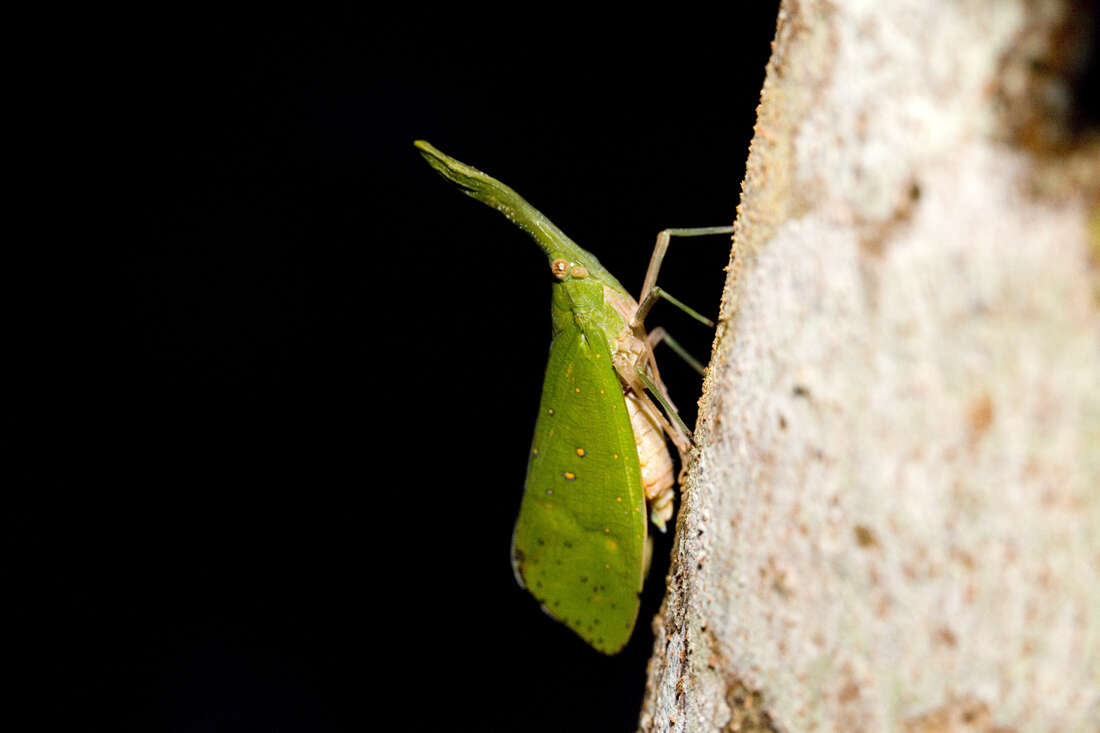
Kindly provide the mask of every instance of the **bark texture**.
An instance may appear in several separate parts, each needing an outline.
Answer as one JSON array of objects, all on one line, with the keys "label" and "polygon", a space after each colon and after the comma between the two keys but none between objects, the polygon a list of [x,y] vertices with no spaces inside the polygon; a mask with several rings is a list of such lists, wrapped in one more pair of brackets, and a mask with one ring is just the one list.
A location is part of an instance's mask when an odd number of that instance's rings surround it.
[{"label": "bark texture", "polygon": [[889,2],[784,2],[764,88],[736,228],[722,313],[695,436],[699,449],[684,492],[665,604],[654,624],[657,636],[641,730],[1096,731],[1100,728],[1100,160],[1098,145],[1068,134],[1057,100],[1070,92],[1058,64],[1036,65],[1076,39],[1072,4],[997,0]]}]

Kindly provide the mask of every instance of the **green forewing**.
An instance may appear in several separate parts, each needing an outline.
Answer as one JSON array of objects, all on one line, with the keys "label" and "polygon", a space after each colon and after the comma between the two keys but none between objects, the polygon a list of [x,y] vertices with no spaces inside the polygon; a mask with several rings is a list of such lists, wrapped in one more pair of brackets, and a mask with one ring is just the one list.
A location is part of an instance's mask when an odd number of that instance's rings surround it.
[{"label": "green forewing", "polygon": [[621,386],[613,368],[606,339],[600,330],[571,323],[556,335],[551,347],[522,503],[513,538],[513,565],[518,579],[543,605],[547,612],[570,627],[596,649],[609,654],[619,651],[629,639],[638,614],[646,529],[646,509],[636,448]]}]

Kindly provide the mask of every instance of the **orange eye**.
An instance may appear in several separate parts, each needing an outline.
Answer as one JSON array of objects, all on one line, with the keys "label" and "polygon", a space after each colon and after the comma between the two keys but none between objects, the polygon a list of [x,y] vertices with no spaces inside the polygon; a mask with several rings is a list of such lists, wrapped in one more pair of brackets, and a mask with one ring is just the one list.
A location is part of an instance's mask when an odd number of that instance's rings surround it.
[{"label": "orange eye", "polygon": [[554,260],[551,264],[551,270],[553,275],[560,280],[564,280],[569,273],[570,266],[566,260],[560,258]]}]

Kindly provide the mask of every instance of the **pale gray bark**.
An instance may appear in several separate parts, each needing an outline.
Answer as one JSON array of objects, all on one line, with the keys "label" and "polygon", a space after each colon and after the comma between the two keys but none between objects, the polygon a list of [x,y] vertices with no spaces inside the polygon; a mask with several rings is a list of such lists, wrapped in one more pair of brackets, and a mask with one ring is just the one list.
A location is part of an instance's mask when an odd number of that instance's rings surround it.
[{"label": "pale gray bark", "polygon": [[700,449],[685,489],[642,718],[642,730],[949,730],[1100,731],[1100,146],[1068,138],[1039,100],[1062,89],[1057,73],[1041,76],[1032,60],[1072,33],[1064,4],[999,0],[836,1],[784,2],[751,149],[719,327],[696,436]]}]

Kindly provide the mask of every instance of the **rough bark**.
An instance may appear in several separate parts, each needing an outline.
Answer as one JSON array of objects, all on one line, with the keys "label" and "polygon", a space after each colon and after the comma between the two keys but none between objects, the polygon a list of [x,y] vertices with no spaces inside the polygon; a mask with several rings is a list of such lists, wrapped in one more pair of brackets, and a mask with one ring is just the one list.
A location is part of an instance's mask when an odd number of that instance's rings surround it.
[{"label": "rough bark", "polygon": [[665,604],[658,619],[641,730],[1099,730],[1100,715],[1100,146],[1070,133],[1055,104],[1073,68],[1052,62],[1076,38],[1071,7],[1059,2],[851,2],[783,2],[736,223],[721,320],[700,410],[697,457],[685,486]]}]

